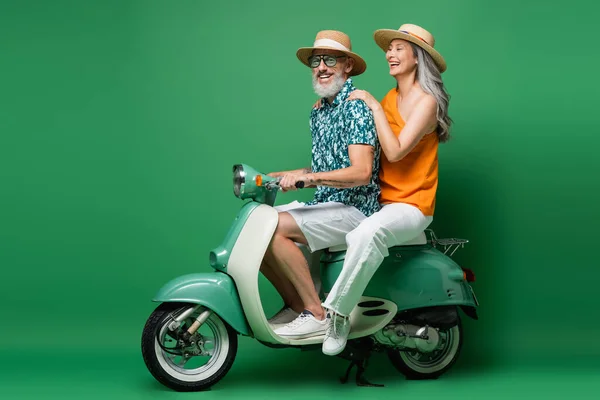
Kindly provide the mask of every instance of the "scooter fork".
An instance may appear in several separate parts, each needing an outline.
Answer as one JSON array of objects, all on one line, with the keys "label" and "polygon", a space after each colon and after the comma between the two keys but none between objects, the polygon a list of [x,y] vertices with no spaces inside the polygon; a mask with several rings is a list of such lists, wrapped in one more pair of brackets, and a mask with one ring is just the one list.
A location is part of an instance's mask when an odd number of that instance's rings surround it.
[{"label": "scooter fork", "polygon": [[212,312],[208,309],[204,309],[199,315],[194,322],[187,331],[190,335],[193,335],[206,320],[210,317],[211,313]]},{"label": "scooter fork", "polygon": [[188,309],[175,318],[173,320],[168,326],[168,330],[174,331],[180,326],[181,322],[198,310],[202,310],[198,316],[195,320],[193,324],[186,330],[187,336],[184,332],[184,337],[188,337],[194,334],[200,327],[211,315],[211,311],[202,306],[198,305]]}]

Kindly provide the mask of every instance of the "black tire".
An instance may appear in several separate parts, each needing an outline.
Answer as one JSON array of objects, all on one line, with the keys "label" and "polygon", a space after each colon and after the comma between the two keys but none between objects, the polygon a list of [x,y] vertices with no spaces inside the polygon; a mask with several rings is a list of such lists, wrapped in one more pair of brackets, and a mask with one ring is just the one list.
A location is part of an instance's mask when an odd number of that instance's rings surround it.
[{"label": "black tire", "polygon": [[438,355],[438,359],[428,364],[424,362],[420,362],[411,355],[418,352],[402,351],[391,349],[387,352],[389,358],[393,366],[409,380],[424,380],[437,379],[451,368],[458,358],[462,348],[463,338],[463,331],[460,316],[455,326],[441,332],[448,332],[451,337],[451,342],[441,350],[437,351]]},{"label": "black tire", "polygon": [[[219,346],[217,354],[211,356],[205,366],[190,371],[201,371],[197,374],[188,374],[184,368],[173,365],[173,360],[169,360],[166,352],[159,346],[157,338],[160,332],[164,330],[168,321],[171,313],[177,315],[195,304],[169,303],[164,303],[155,309],[148,319],[143,330],[141,344],[142,355],[146,366],[154,378],[165,386],[179,392],[186,392],[199,391],[208,389],[222,379],[229,371],[234,361],[237,352],[238,342],[237,332],[232,328],[215,313],[213,312],[201,328],[207,325],[215,335],[215,346]],[[206,370],[201,370],[207,366]]]}]

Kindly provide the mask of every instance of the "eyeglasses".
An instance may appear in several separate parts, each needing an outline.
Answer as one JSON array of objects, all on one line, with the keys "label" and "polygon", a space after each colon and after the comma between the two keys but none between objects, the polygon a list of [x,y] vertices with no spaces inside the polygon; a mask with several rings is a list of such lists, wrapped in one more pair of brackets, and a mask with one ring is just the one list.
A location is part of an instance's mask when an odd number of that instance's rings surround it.
[{"label": "eyeglasses", "polygon": [[325,55],[313,55],[308,58],[308,61],[311,68],[315,68],[319,66],[321,62],[321,60],[323,60],[326,66],[331,67],[335,66],[337,63],[337,59],[347,57],[346,55],[339,56]]}]

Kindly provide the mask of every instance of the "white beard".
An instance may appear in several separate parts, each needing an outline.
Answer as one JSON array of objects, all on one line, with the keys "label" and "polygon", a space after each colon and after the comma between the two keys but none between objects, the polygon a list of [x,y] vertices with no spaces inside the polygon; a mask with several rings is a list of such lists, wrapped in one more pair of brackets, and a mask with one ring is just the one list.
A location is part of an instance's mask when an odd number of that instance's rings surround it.
[{"label": "white beard", "polygon": [[325,86],[321,85],[318,81],[318,77],[313,76],[313,88],[316,94],[322,98],[324,97],[327,98],[335,96],[343,87],[345,81],[343,78],[341,71],[333,76],[333,81],[329,85]]}]

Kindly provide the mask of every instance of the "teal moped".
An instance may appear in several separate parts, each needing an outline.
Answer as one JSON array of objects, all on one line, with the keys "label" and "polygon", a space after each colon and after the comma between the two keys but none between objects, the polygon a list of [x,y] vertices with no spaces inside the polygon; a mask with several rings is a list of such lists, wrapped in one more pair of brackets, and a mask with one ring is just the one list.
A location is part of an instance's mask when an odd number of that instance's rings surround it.
[{"label": "teal moped", "polygon": [[[295,340],[279,337],[269,324],[261,303],[258,279],[261,262],[278,223],[278,213],[274,206],[279,187],[278,181],[243,164],[233,166],[233,191],[238,198],[245,200],[221,245],[210,252],[209,260],[214,272],[190,274],[178,277],[165,284],[156,294],[152,301],[161,303],[150,315],[143,329],[141,344],[143,359],[150,373],[162,384],[176,391],[195,391],[208,389],[222,379],[232,367],[238,348],[238,335],[248,336],[272,348],[322,349],[323,336]],[[429,230],[412,241],[389,249],[389,254],[373,277],[350,316],[351,329],[346,348],[339,356],[352,362],[341,382],[346,382],[352,366],[357,366],[356,381],[358,385],[371,385],[363,376],[366,361],[373,352],[386,352],[393,366],[409,379],[435,379],[452,367],[460,352],[463,341],[463,333],[459,309],[472,319],[478,319],[476,310],[479,305],[470,283],[476,280],[471,270],[460,267],[451,257],[457,249],[469,241],[461,239],[439,239]],[[325,297],[342,269],[345,252],[344,246],[326,249],[321,258],[321,295]]]}]

